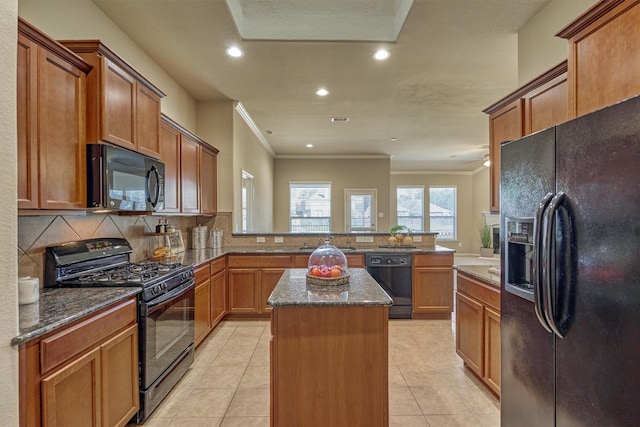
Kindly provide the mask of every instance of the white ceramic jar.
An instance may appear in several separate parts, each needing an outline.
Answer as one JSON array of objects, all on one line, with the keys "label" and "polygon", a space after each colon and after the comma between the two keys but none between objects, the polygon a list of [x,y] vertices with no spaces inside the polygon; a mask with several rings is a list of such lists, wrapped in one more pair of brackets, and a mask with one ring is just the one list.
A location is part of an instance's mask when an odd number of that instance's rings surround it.
[{"label": "white ceramic jar", "polygon": [[39,301],[39,279],[27,276],[19,278],[18,285],[18,294],[19,304],[24,305],[33,303]]}]

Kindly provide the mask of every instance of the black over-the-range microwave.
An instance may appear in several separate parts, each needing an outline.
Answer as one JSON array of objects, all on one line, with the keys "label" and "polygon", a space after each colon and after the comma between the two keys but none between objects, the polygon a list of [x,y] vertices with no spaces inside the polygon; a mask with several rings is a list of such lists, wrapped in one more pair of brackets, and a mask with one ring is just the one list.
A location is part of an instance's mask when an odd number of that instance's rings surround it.
[{"label": "black over-the-range microwave", "polygon": [[105,144],[87,144],[87,202],[89,208],[99,208],[122,211],[156,211],[164,208],[164,164],[157,160],[139,153]]}]

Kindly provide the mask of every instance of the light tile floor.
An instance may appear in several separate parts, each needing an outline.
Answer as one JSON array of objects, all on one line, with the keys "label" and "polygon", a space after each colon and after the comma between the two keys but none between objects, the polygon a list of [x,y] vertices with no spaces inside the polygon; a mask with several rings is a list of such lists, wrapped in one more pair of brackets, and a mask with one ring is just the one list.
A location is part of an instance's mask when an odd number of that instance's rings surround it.
[{"label": "light tile floor", "polygon": [[[463,369],[462,362],[455,352],[455,325],[450,321],[428,320],[391,320],[389,324],[389,407],[391,427],[500,427],[499,402],[479,385],[477,381]],[[269,426],[269,321],[222,322],[198,348],[192,368],[144,425],[145,427],[184,426],[194,427],[207,426],[234,427]]]}]

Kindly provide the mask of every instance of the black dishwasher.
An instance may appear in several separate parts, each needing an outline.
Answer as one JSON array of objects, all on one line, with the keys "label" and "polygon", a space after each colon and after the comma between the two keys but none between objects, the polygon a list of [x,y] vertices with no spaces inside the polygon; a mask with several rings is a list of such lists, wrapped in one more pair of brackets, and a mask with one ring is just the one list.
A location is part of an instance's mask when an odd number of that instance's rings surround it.
[{"label": "black dishwasher", "polygon": [[393,300],[393,304],[389,310],[389,318],[394,319],[410,319],[412,308],[412,254],[408,253],[369,253],[365,255],[365,267],[369,273],[376,281],[389,295]]}]

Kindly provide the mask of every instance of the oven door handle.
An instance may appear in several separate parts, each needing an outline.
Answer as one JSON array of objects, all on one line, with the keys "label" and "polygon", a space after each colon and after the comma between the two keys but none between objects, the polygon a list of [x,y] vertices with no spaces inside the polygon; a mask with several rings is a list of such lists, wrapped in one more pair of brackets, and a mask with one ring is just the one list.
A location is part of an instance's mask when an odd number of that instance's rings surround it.
[{"label": "oven door handle", "polygon": [[182,295],[187,292],[191,290],[195,284],[195,279],[193,278],[189,280],[188,285],[182,285],[166,294],[163,295],[146,303],[148,311],[154,307],[164,303],[172,299]]}]

